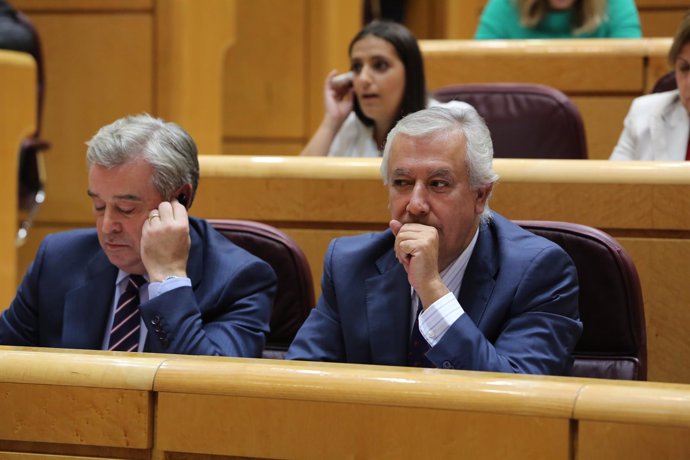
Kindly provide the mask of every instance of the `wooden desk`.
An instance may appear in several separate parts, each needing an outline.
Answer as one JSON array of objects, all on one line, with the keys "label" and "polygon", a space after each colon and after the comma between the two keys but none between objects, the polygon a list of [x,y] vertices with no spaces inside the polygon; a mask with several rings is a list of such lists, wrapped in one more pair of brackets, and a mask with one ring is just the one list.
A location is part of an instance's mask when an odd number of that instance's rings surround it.
[{"label": "wooden desk", "polygon": [[26,458],[19,452],[134,459],[150,458],[147,453],[153,447],[154,425],[154,402],[152,391],[155,374],[163,359],[154,355],[56,350],[23,349],[19,347],[0,347],[0,413],[0,458]]},{"label": "wooden desk", "polygon": [[666,56],[671,43],[670,37],[635,40],[626,39],[550,40],[497,40],[485,41],[463,40],[421,40],[420,44],[424,57],[428,89],[433,90],[450,84],[481,82],[515,82],[544,84],[561,90],[571,98],[582,114],[587,138],[589,157],[595,159],[608,159],[623,129],[623,121],[633,99],[650,91],[657,79],[668,71]]},{"label": "wooden desk", "polygon": [[[491,207],[510,219],[561,220],[589,225],[604,230],[619,240],[635,261],[641,280],[646,312],[650,380],[690,383],[690,368],[682,365],[690,354],[690,339],[686,331],[690,329],[690,286],[687,282],[690,254],[690,163],[624,162],[561,160],[524,160],[496,159],[494,165],[501,178],[495,189]],[[221,217],[263,221],[283,229],[295,239],[305,252],[310,263],[318,296],[324,255],[329,241],[334,237],[386,229],[389,218],[387,207],[387,192],[378,175],[379,159],[358,159],[271,157],[207,156],[201,158],[202,177],[200,191],[192,212],[202,217]]]},{"label": "wooden desk", "polygon": [[440,370],[426,371],[393,367],[271,361],[267,360],[242,365],[220,360],[174,359],[162,365],[154,385],[158,395],[157,447],[170,458],[188,458],[181,453],[223,455],[251,458],[301,458],[305,459],[372,458],[455,458],[461,451],[463,457],[489,459],[569,459],[571,443],[570,419],[579,384],[568,380]]},{"label": "wooden desk", "polygon": [[0,458],[16,460],[54,455],[61,459],[114,458],[134,459],[205,460],[220,455],[236,458],[456,458],[462,451],[462,457],[489,459],[613,459],[686,458],[690,452],[690,386],[664,384],[376,366],[211,357],[0,347]]},{"label": "wooden desk", "polygon": [[688,458],[690,454],[690,394],[687,385],[654,384],[635,382],[624,383],[609,381],[586,384],[579,393],[574,409],[574,417],[578,423],[577,458],[581,460],[609,459],[614,460],[640,460],[652,458]]},{"label": "wooden desk", "polygon": [[3,190],[2,195],[6,198],[0,217],[0,310],[9,304],[14,295],[17,284],[17,253],[15,242],[18,228],[17,224],[18,154],[21,141],[36,130],[36,72],[34,59],[28,54],[0,50],[0,156],[2,163],[0,170],[0,185]]}]

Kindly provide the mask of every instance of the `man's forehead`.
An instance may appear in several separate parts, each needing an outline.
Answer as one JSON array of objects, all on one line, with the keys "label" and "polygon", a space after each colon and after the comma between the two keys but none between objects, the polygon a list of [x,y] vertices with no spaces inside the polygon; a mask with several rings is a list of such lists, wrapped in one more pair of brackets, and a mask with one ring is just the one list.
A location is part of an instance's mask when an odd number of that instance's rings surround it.
[{"label": "man's forehead", "polygon": [[465,156],[465,147],[464,138],[460,132],[450,133],[440,132],[418,137],[414,137],[402,134],[396,137],[390,151],[389,164],[389,169],[392,173],[398,170],[423,167],[427,169],[445,169],[451,171],[457,168],[464,168]]}]

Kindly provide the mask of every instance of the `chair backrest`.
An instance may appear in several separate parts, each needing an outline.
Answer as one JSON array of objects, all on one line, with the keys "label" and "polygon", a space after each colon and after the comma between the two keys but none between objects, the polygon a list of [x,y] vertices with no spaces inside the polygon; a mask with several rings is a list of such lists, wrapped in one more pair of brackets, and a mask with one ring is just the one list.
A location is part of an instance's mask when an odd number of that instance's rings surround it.
[{"label": "chair backrest", "polygon": [[675,71],[670,71],[662,76],[656,81],[654,86],[651,92],[654,93],[669,91],[677,89],[677,82],[675,76]]},{"label": "chair backrest", "polygon": [[274,227],[253,221],[237,220],[210,219],[209,223],[220,233],[234,243],[270,264],[277,276],[278,286],[270,322],[271,331],[268,336],[264,356],[270,358],[281,358],[294,338],[298,330],[308,315],[315,302],[311,271],[305,255],[295,242],[287,235]]},{"label": "chair backrest", "polygon": [[485,120],[491,133],[495,158],[540,158],[563,159],[587,159],[587,146],[583,122],[579,111],[566,95],[556,89],[543,85],[520,83],[487,83],[485,84],[463,84],[447,86],[434,91],[432,96],[439,101],[461,100],[472,105]]},{"label": "chair backrest", "polygon": [[646,333],[643,302],[639,278],[632,259],[616,240],[602,231],[583,225],[561,222],[539,221],[515,221],[518,225],[559,245],[570,255],[576,267],[580,286],[579,307],[580,317],[583,323],[583,333],[574,351],[573,376],[631,380],[646,380],[647,364]]}]

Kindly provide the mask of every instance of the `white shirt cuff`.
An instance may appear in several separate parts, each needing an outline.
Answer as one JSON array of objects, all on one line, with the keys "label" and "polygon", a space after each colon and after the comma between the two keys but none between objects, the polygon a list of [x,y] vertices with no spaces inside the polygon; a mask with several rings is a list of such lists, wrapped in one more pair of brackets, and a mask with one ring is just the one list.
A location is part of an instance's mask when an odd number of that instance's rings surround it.
[{"label": "white shirt cuff", "polygon": [[436,345],[454,322],[462,316],[464,312],[458,301],[451,291],[429,306],[427,309],[422,312],[419,318],[419,328],[422,335],[432,348]]},{"label": "white shirt cuff", "polygon": [[153,282],[149,283],[149,300],[166,293],[174,289],[181,287],[191,287],[191,279],[186,277],[176,277],[165,280],[161,282]]}]

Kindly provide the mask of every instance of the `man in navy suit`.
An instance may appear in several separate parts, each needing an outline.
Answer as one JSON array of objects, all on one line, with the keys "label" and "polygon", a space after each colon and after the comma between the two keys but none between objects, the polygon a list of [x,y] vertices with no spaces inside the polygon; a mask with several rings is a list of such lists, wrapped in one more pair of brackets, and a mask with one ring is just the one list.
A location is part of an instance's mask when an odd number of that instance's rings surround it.
[{"label": "man in navy suit", "polygon": [[380,171],[389,190],[390,228],[385,232],[335,239],[326,253],[321,298],[291,344],[286,358],[293,359],[361,363],[536,374],[567,374],[572,363],[571,353],[583,329],[578,317],[578,287],[576,269],[567,254],[559,246],[530,233],[488,209],[488,201],[497,176],[492,167],[493,150],[488,129],[474,109],[434,107],[409,115],[400,121],[388,136]]},{"label": "man in navy suit", "polygon": [[276,288],[276,277],[269,265],[231,243],[202,220],[189,217],[186,210],[193,202],[199,179],[197,148],[192,138],[178,125],[145,115],[124,117],[103,128],[87,143],[88,186],[97,228],[53,234],[45,238],[11,305],[0,317],[0,344],[51,347],[254,357],[261,356]]}]

